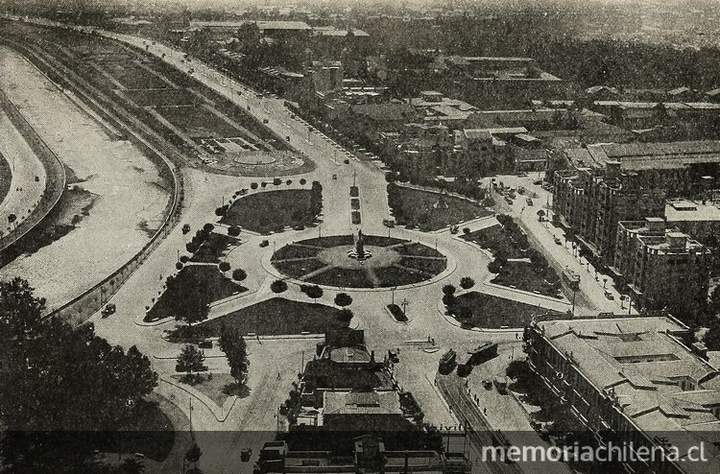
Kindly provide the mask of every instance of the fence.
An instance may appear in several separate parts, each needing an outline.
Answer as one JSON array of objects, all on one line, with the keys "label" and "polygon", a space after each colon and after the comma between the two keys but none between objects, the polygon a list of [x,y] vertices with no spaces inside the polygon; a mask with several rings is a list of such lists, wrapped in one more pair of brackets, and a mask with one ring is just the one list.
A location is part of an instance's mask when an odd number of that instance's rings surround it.
[{"label": "fence", "polygon": [[31,214],[13,230],[0,238],[0,251],[7,249],[43,221],[60,200],[66,185],[66,178],[65,169],[62,163],[22,115],[17,108],[4,93],[0,90],[0,107],[8,117],[10,121],[23,137],[33,152],[41,162],[46,172],[46,188],[39,201],[34,208],[29,204]]}]

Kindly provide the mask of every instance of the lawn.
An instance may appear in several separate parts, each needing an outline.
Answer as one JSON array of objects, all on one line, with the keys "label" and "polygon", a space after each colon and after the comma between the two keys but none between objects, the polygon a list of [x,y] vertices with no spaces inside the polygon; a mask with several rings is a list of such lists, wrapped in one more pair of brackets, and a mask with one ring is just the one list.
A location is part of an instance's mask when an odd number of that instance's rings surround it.
[{"label": "lawn", "polygon": [[239,240],[233,237],[212,232],[209,237],[208,240],[203,243],[199,249],[190,260],[193,262],[212,263],[219,263],[220,257],[224,255],[229,248],[234,245],[239,244]]},{"label": "lawn", "polygon": [[[214,373],[212,374],[204,373],[201,381],[191,386],[207,396],[217,405],[221,407],[230,396],[235,395],[243,396],[243,387],[237,388],[235,379],[230,374],[222,374]],[[171,377],[180,383],[185,383],[180,380],[185,376],[183,375],[172,375]]]},{"label": "lawn", "polygon": [[8,162],[2,154],[0,154],[0,203],[2,203],[9,192],[12,179],[11,169]]},{"label": "lawn", "polygon": [[300,260],[285,262],[272,262],[273,266],[283,273],[293,278],[299,278],[310,273],[326,266],[328,264],[316,259],[311,258],[306,260]]},{"label": "lawn", "polygon": [[562,293],[559,289],[559,285],[551,285],[544,279],[544,275],[536,272],[529,263],[520,261],[510,261],[503,265],[500,272],[491,282],[499,285],[510,286],[522,290],[537,293],[556,298],[562,298]]},{"label": "lawn", "polygon": [[374,286],[372,281],[365,270],[359,270],[347,269],[335,267],[321,273],[305,280],[309,283],[339,287],[356,288],[371,288]]},{"label": "lawn", "polygon": [[404,267],[405,267],[421,271],[431,275],[437,275],[443,272],[447,267],[447,261],[443,259],[413,258],[415,257],[402,257],[399,263]]},{"label": "lawn", "polygon": [[436,250],[423,244],[419,243],[409,243],[392,249],[404,256],[436,257],[439,258],[443,257],[443,254]]},{"label": "lawn", "polygon": [[460,312],[467,311],[471,316],[467,322],[474,327],[487,328],[500,328],[504,326],[512,328],[521,328],[528,324],[534,315],[537,320],[561,319],[569,317],[566,313],[561,313],[506,299],[477,292],[471,292],[458,296],[454,305],[449,310],[450,314],[454,316]]},{"label": "lawn", "polygon": [[131,90],[123,91],[123,94],[129,98],[136,104],[140,106],[163,106],[186,105],[191,105],[199,99],[185,89],[181,89],[163,88],[165,89],[141,90]]},{"label": "lawn", "polygon": [[[181,280],[180,288],[186,280],[189,284],[195,277],[200,280],[205,280],[208,284],[210,301],[216,301],[248,290],[224,276],[215,265],[187,265],[178,273],[177,278]],[[153,321],[173,316],[169,302],[178,296],[169,291],[165,291],[156,301],[154,305],[148,312],[145,317],[144,321]]]},{"label": "lawn", "polygon": [[308,258],[315,257],[321,250],[320,248],[301,245],[297,245],[289,244],[276,251],[272,257],[273,261],[298,258]]},{"label": "lawn", "polygon": [[306,245],[317,246],[325,248],[328,248],[345,245],[351,245],[355,242],[352,235],[340,235],[338,236],[330,236],[319,238],[315,238],[304,240],[299,243]]},{"label": "lawn", "polygon": [[374,271],[380,282],[380,286],[386,288],[407,285],[421,282],[428,279],[428,275],[421,273],[409,271],[409,270],[392,265],[392,266],[376,269]]},{"label": "lawn", "polygon": [[398,224],[416,226],[422,231],[433,231],[455,224],[461,223],[472,219],[491,215],[492,211],[466,200],[436,193],[406,188],[391,183],[387,186],[389,203],[393,214]]},{"label": "lawn", "polygon": [[193,138],[208,137],[218,138],[242,136],[242,132],[236,128],[209,111],[200,107],[190,106],[166,106],[155,108],[159,113],[171,123],[182,130],[189,136]]},{"label": "lawn", "polygon": [[504,254],[507,258],[524,258],[525,252],[515,246],[506,233],[501,225],[497,225],[475,231],[468,234],[464,234],[460,237],[467,241],[473,242],[484,248],[496,253],[499,251]]},{"label": "lawn", "polygon": [[281,229],[288,226],[303,225],[311,225],[317,218],[317,214],[313,208],[313,190],[283,190],[277,191],[260,192],[243,197],[235,201],[223,217],[221,222],[228,225],[237,225],[253,231],[262,233]]},{"label": "lawn", "polygon": [[300,302],[281,298],[273,298],[203,323],[197,327],[204,329],[204,333],[213,336],[219,336],[221,325],[231,328],[237,328],[241,334],[254,333],[260,335],[282,335],[299,334],[304,331],[314,334],[323,334],[329,329],[347,327],[347,323],[341,322],[338,317],[341,311],[333,307],[320,304]]}]

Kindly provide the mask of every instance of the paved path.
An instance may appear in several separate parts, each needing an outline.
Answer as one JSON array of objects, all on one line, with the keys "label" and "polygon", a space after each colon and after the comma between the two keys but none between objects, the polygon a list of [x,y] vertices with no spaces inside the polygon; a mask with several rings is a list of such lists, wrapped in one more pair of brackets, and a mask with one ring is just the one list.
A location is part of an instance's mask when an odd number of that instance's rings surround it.
[{"label": "paved path", "polygon": [[[0,233],[5,234],[11,231],[29,216],[31,211],[39,201],[45,189],[46,179],[46,173],[42,163],[4,112],[0,110],[0,152],[8,162],[12,175],[9,192],[0,205]],[[17,217],[14,223],[10,223],[8,217],[11,213]]]}]

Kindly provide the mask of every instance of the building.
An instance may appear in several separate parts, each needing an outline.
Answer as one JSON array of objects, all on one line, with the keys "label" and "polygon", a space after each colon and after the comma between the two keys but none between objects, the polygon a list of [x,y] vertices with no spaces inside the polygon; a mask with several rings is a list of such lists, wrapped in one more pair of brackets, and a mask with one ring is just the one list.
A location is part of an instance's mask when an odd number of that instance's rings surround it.
[{"label": "building", "polygon": [[295,419],[290,421],[291,429],[320,429],[326,431],[415,431],[422,418],[421,412],[411,393],[401,392],[392,374],[392,363],[387,357],[376,361],[374,350],[369,352],[364,344],[364,332],[346,329],[328,331],[325,342],[318,344],[316,357],[307,363],[301,379],[299,403],[294,411]]},{"label": "building", "polygon": [[562,225],[572,230],[578,242],[588,255],[607,265],[613,265],[616,246],[617,224],[621,221],[642,219],[652,216],[662,216],[665,208],[666,190],[662,188],[649,186],[637,172],[631,171],[626,172],[621,169],[621,163],[616,161],[606,161],[602,170],[590,167],[556,171],[553,176],[553,198],[552,207],[555,214],[554,219]]},{"label": "building", "polygon": [[720,197],[715,193],[711,193],[708,199],[696,201],[681,199],[668,200],[665,209],[665,216],[668,227],[676,228],[688,234],[705,245],[715,249],[720,246]]},{"label": "building", "polygon": [[641,308],[652,309],[670,308],[675,314],[690,313],[699,307],[692,305],[707,300],[711,260],[710,251],[704,246],[687,235],[674,229],[667,229],[664,218],[650,217],[639,221],[620,221],[618,226],[614,256],[614,265],[610,267],[617,279],[629,289],[631,296]]},{"label": "building", "polygon": [[[720,382],[717,370],[683,344],[680,338],[689,330],[686,326],[670,317],[634,317],[626,318],[558,320],[533,323],[525,331],[524,339],[530,365],[565,407],[605,446],[609,442],[632,442],[635,452],[639,448],[660,450],[665,453],[678,450],[679,461],[664,460],[647,463],[638,460],[628,465],[629,472],[686,473],[717,472],[720,468],[718,441],[720,437]],[[702,444],[709,462],[689,462],[687,456],[691,448]]]},{"label": "building", "polygon": [[471,473],[472,464],[462,452],[446,452],[424,449],[388,449],[383,438],[370,434],[358,436],[347,443],[352,443],[352,451],[340,454],[332,450],[323,451],[316,448],[311,451],[290,449],[287,443],[283,441],[267,442],[261,450],[258,464],[259,472],[264,473],[275,472],[279,473],[292,472],[315,473],[407,473],[411,472],[420,474]]}]

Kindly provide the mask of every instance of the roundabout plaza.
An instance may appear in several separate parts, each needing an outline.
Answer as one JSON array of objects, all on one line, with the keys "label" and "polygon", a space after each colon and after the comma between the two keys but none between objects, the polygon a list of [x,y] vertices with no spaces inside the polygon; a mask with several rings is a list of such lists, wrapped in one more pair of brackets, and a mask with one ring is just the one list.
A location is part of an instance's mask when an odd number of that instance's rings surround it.
[{"label": "roundabout plaza", "polygon": [[272,266],[284,276],[294,280],[331,287],[352,288],[388,288],[415,284],[432,280],[448,270],[448,258],[440,252],[424,244],[404,239],[363,234],[361,229],[357,233],[303,240],[287,244],[273,254],[271,260]]}]

